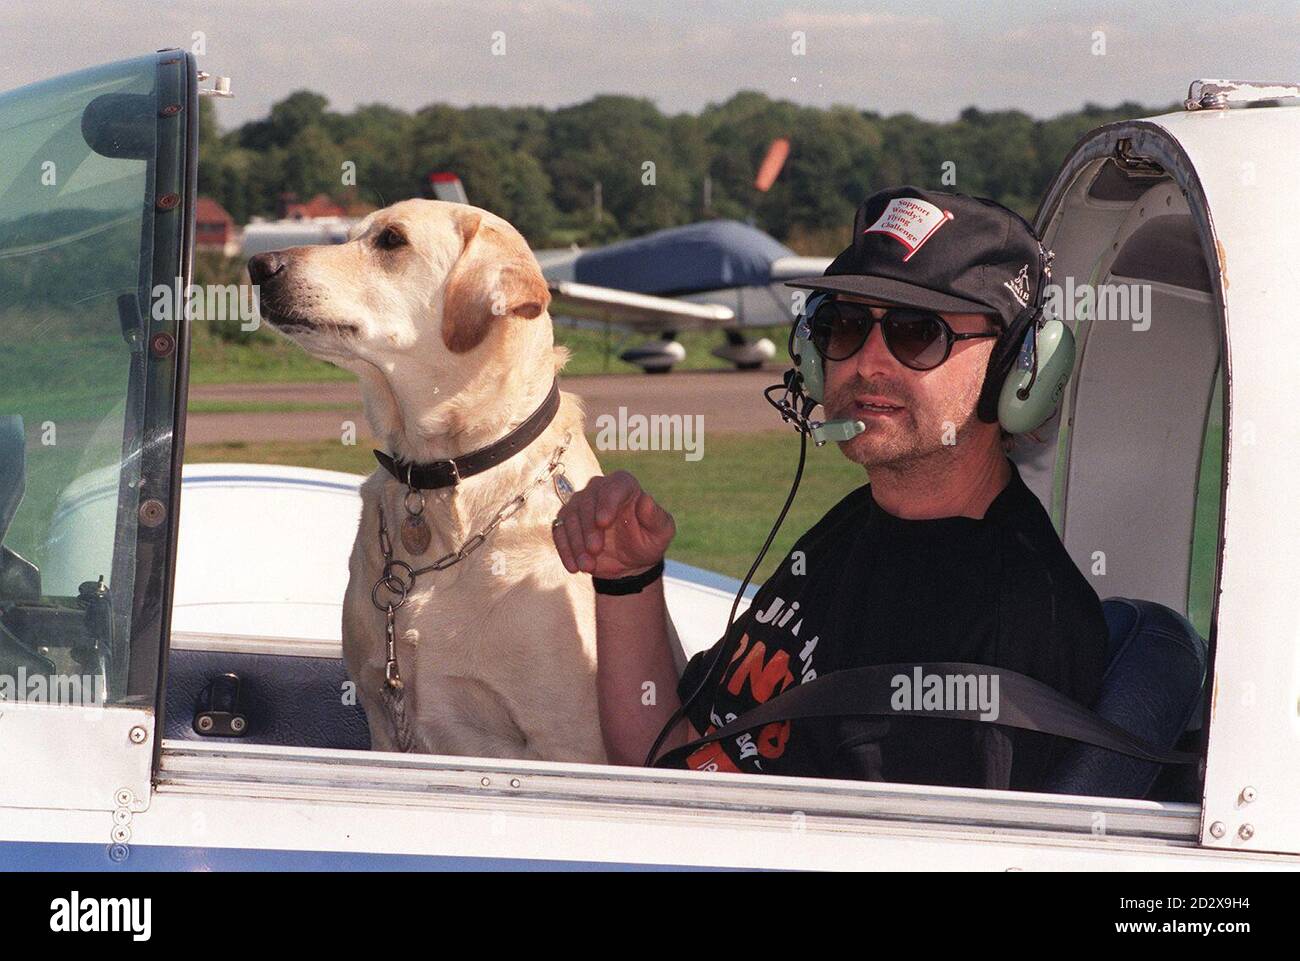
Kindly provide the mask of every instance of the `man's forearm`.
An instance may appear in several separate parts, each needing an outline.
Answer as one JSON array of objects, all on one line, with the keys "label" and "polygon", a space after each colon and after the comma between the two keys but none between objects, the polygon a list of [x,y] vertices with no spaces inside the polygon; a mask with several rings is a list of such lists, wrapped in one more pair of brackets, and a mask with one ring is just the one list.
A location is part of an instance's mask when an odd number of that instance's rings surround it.
[{"label": "man's forearm", "polygon": [[[598,643],[598,704],[607,752],[612,763],[640,765],[658,733],[679,705],[676,690],[678,676],[671,645],[671,634],[661,577],[639,593],[621,596],[596,595]],[[667,740],[665,748],[685,743],[688,725],[681,722]]]}]

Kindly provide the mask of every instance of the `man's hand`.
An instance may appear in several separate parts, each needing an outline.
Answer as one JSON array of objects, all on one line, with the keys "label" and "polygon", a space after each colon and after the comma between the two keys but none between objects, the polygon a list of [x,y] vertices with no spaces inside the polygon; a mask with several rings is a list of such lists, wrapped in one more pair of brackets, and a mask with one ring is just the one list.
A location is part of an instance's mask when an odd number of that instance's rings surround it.
[{"label": "man's hand", "polygon": [[[597,637],[596,688],[602,731],[611,763],[639,765],[662,727],[678,707],[674,643],[661,577],[638,593],[618,596],[597,595],[595,606]],[[649,570],[663,558],[676,530],[674,520],[640,485],[636,478],[624,470],[593,478],[562,507],[551,530],[558,554],[569,573],[583,572],[609,579],[632,576]],[[679,724],[668,747],[683,743],[688,735]],[[660,693],[648,706],[643,699],[647,682]]]},{"label": "man's hand", "polygon": [[671,515],[656,503],[652,496],[643,491],[637,479],[627,471],[617,471],[611,475],[595,477],[560,510],[552,532],[559,556],[569,573],[585,572],[601,578],[620,578],[644,572],[662,560],[675,533],[675,523]]}]

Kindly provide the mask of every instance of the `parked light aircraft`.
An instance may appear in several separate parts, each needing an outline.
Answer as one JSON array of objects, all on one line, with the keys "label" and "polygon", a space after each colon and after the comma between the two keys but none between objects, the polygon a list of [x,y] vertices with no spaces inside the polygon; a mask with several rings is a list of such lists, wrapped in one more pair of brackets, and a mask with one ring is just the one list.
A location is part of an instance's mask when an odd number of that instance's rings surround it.
[{"label": "parked light aircraft", "polygon": [[[723,329],[728,341],[711,352],[741,369],[756,369],[775,355],[775,346],[767,337],[749,343],[743,330],[787,326],[796,314],[795,292],[783,285],[785,281],[823,272],[830,258],[800,257],[762,231],[739,221],[721,219],[669,228],[590,251],[543,251],[537,256],[552,289],[552,312],[558,316],[594,319],[636,331],[660,334],[659,339],[621,353],[620,358],[649,372],[665,372],[685,357],[684,348],[674,339],[680,329]],[[666,299],[675,307],[654,311],[652,304]],[[689,309],[694,305],[712,309],[709,314]],[[626,307],[644,302],[644,312]]]}]

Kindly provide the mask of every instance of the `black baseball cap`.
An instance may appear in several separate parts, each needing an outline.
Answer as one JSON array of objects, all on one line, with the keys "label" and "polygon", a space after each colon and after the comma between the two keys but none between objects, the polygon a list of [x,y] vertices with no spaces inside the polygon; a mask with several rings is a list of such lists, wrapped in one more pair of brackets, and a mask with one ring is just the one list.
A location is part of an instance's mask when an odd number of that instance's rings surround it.
[{"label": "black baseball cap", "polygon": [[1039,241],[1030,225],[1013,211],[992,200],[903,186],[880,191],[867,198],[856,211],[852,243],[833,260],[823,275],[799,278],[786,283],[791,287],[854,294],[893,304],[946,312],[997,314],[1006,332],[1037,298],[1044,283]]}]

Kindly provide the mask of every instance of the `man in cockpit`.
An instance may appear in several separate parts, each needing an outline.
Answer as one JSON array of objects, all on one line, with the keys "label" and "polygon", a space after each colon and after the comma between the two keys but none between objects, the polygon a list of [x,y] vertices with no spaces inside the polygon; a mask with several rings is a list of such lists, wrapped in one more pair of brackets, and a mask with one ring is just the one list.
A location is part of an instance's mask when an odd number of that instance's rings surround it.
[{"label": "man in cockpit", "polygon": [[[875,193],[857,211],[853,240],[822,275],[792,284],[810,289],[808,328],[823,365],[826,416],[863,424],[862,432],[839,444],[843,454],[869,472],[870,482],[846,496],[802,536],[722,642],[730,655],[709,674],[717,648],[696,655],[677,676],[660,573],[675,521],[627,471],[595,478],[562,509],[553,528],[557,549],[568,571],[596,578],[599,704],[610,760],[639,765],[663,725],[685,701],[689,709],[664,744],[682,747],[796,685],[833,671],[875,664],[966,662],[1023,673],[1088,706],[1098,695],[1108,634],[1098,596],[1069,558],[1044,509],[1009,459],[997,411],[999,394],[1047,280],[1046,259],[1032,228],[1015,213],[991,201],[905,187]],[[682,762],[687,768],[997,788],[1036,789],[1064,742],[1048,735],[952,718],[879,716],[779,720],[688,752]]]}]

